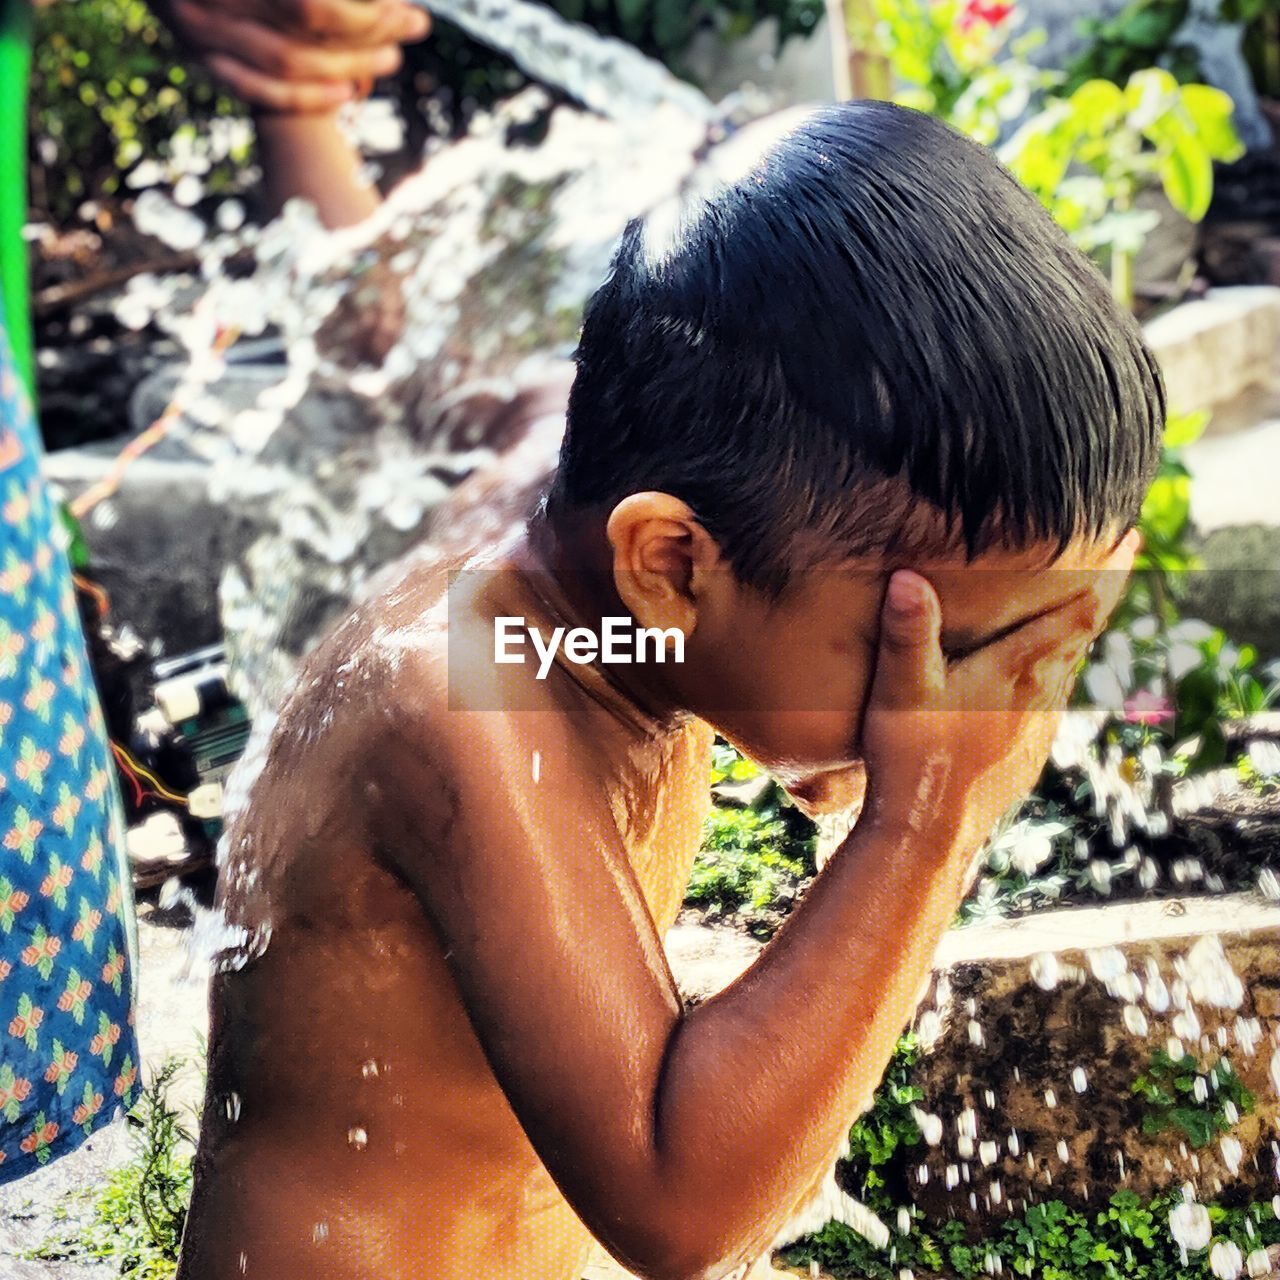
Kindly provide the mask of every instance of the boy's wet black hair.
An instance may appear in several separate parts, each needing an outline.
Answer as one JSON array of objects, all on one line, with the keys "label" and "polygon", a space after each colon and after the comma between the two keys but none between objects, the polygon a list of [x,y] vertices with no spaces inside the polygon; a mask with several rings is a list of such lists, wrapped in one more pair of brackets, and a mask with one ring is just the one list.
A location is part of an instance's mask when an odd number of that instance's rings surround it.
[{"label": "boy's wet black hair", "polygon": [[947,544],[974,556],[995,545],[1016,549],[1120,532],[1132,525],[1158,460],[1165,408],[1162,379],[1135,320],[1114,303],[1102,275],[989,151],[928,116],[878,101],[821,108],[771,147],[748,175],[685,212],[674,234],[655,246],[653,227],[637,219],[626,230],[607,279],[587,307],[558,473],[548,496],[546,514],[609,506],[633,491],[660,489],[687,501],[745,582],[780,595],[803,547],[839,555],[918,553],[921,499],[947,514]]}]

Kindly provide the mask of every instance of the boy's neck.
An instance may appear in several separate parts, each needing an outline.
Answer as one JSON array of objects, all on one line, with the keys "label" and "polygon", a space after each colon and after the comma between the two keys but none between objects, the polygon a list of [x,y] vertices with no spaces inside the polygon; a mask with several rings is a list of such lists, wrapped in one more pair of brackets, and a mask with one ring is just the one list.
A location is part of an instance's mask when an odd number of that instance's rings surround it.
[{"label": "boy's neck", "polygon": [[[631,616],[615,590],[606,547],[600,543],[598,529],[554,527],[540,512],[511,544],[508,558],[543,625],[586,628],[599,636],[605,617]],[[561,647],[556,658],[563,670],[600,700],[614,703],[614,708],[646,732],[658,737],[676,730],[688,721],[691,714],[679,706],[653,663],[604,663],[598,659],[581,665],[568,660]]]}]

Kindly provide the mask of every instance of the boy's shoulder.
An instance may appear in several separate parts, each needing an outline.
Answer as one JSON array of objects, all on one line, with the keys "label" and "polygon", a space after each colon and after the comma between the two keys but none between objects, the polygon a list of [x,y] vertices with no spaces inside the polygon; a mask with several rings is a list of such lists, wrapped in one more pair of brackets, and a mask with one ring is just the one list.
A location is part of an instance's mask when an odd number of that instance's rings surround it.
[{"label": "boy's shoulder", "polygon": [[[453,562],[415,563],[349,616],[312,655],[304,669],[290,712],[298,725],[323,722],[343,740],[344,754],[375,752],[388,773],[405,786],[419,787],[501,770],[518,755],[529,757],[525,744],[536,739],[544,755],[574,760],[576,743],[575,720],[553,694],[549,682],[535,680],[531,666],[495,663],[493,619],[474,605],[472,588],[483,589]],[[526,761],[514,773],[533,775]]]}]

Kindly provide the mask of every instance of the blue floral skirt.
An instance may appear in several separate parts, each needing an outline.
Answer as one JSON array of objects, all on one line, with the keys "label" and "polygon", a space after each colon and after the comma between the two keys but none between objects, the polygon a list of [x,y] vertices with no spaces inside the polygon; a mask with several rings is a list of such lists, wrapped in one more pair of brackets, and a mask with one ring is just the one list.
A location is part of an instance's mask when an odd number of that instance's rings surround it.
[{"label": "blue floral skirt", "polygon": [[136,1099],[139,1058],[134,1028],[136,939],[120,800],[76,602],[63,525],[40,477],[41,447],[32,412],[14,367],[0,314],[0,1183],[9,1182],[73,1148]]}]

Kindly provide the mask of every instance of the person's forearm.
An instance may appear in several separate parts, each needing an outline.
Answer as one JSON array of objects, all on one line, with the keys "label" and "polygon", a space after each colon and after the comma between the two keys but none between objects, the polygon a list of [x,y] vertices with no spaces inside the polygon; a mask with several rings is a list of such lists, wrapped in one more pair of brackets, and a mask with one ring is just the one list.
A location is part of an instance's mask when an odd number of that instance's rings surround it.
[{"label": "person's forearm", "polygon": [[295,115],[260,112],[255,117],[270,216],[277,214],[289,198],[300,197],[315,203],[323,223],[331,229],[355,225],[371,215],[382,203],[377,188],[363,179],[359,154],[345,138],[334,114]]},{"label": "person's forearm", "polygon": [[[663,1185],[674,1200],[673,1214],[688,1213],[687,1230],[675,1234],[689,1242],[691,1275],[715,1275],[765,1249],[838,1149],[859,1108],[867,1105],[903,1028],[909,1022],[934,953],[957,908],[972,854],[972,840],[945,834],[916,836],[870,825],[852,832],[755,965],[731,986],[684,1017],[671,1040],[655,1103],[655,1146]],[[714,1257],[718,1269],[700,1271]]]}]

